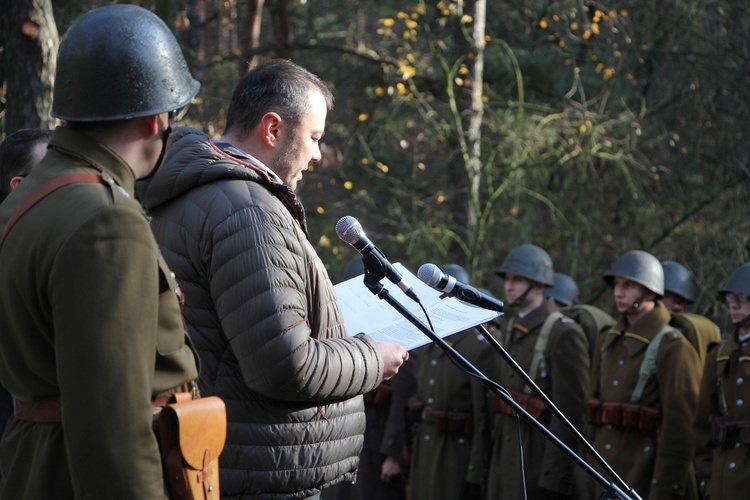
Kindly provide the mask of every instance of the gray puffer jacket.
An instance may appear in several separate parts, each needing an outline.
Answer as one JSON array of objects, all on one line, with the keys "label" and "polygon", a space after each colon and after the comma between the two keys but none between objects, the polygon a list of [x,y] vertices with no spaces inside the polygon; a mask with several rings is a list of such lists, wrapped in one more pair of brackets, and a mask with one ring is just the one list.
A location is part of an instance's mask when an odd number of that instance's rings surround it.
[{"label": "gray puffer jacket", "polygon": [[227,404],[228,432],[226,446],[220,458],[222,498],[294,499],[309,496],[329,485],[351,479],[357,467],[365,426],[362,398],[356,396],[373,389],[382,381],[383,361],[373,341],[365,335],[348,338],[329,276],[307,237],[304,210],[291,190],[258,161],[226,143],[211,143],[205,134],[184,126],[176,131],[165,162],[152,178],[139,182],[137,195],[152,217],[151,227],[167,261],[185,295],[184,317],[202,361],[200,388],[204,395],[219,395]]}]

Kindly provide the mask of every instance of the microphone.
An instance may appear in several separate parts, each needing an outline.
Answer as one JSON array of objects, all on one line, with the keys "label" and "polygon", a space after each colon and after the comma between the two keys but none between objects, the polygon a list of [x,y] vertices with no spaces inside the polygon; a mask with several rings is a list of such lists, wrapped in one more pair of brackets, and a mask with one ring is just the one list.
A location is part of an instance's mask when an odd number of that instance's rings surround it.
[{"label": "microphone", "polygon": [[359,221],[355,218],[350,216],[344,216],[337,223],[335,227],[336,232],[339,238],[353,247],[361,254],[366,268],[382,277],[386,277],[400,288],[404,293],[419,304],[420,300],[410,285],[404,280],[402,276],[393,266],[379,249],[366,236]]},{"label": "microphone", "polygon": [[503,302],[479,291],[475,288],[459,281],[453,277],[442,272],[438,266],[430,263],[425,263],[419,269],[417,275],[420,280],[432,287],[464,302],[493,311],[502,312],[504,306]]}]

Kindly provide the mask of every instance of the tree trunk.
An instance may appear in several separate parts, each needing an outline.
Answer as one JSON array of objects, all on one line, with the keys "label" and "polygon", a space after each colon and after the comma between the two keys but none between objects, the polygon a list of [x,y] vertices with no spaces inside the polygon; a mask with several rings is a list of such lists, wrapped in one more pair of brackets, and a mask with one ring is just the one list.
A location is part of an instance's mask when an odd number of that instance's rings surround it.
[{"label": "tree trunk", "polygon": [[256,65],[258,57],[257,50],[260,45],[261,26],[264,4],[264,0],[248,0],[245,15],[241,17],[243,20],[240,25],[242,33],[240,50],[245,56],[245,60],[240,62],[240,74],[243,75]]},{"label": "tree trunk", "polygon": [[1,14],[4,52],[2,58],[3,73],[5,77],[7,107],[5,116],[4,131],[8,134],[23,128],[52,128],[56,121],[50,116],[56,59],[59,42],[59,38],[53,15],[51,0],[13,0]]}]

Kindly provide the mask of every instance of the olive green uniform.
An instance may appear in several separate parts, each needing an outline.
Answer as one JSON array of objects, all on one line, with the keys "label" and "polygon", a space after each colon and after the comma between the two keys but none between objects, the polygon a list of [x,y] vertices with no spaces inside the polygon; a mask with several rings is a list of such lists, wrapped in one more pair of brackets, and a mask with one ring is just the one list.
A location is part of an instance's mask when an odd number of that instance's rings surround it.
[{"label": "olive green uniform", "polygon": [[[696,405],[702,367],[697,352],[679,331],[673,329],[664,335],[656,352],[656,372],[645,385],[639,404],[658,410],[661,422],[651,431],[612,425],[598,424],[591,429],[594,448],[623,480],[644,499],[662,500],[673,498],[691,498],[694,493],[694,472],[692,466],[693,444],[692,421]],[[638,380],[640,367],[650,342],[668,323],[670,316],[661,302],[657,302],[655,308],[633,325],[627,327],[622,316],[614,328],[601,334],[598,338],[592,367],[590,395],[604,402],[629,402]],[[609,480],[600,465],[590,458],[589,462]],[[595,492],[596,498],[602,492],[601,488]]]},{"label": "olive green uniform", "polygon": [[[454,365],[440,346],[431,343],[412,352],[417,365],[416,382],[416,391],[424,407],[420,420],[416,425],[412,441],[409,482],[409,498],[416,500],[426,499],[447,500],[471,498],[467,477],[473,440],[472,436],[473,428],[471,378]],[[469,329],[446,338],[445,341],[470,363],[474,364],[487,343],[477,330]]]},{"label": "olive green uniform", "polygon": [[[750,487],[750,431],[750,379],[750,342],[739,345],[733,334],[728,340],[709,349],[704,370],[695,422],[696,450],[696,474],[699,483],[704,483],[703,488],[711,499],[738,500],[748,498]],[[712,438],[719,438],[711,434],[711,423],[720,417],[725,417],[722,427],[727,438],[715,444]],[[741,431],[741,427],[746,427],[745,431]]]},{"label": "olive green uniform", "polygon": [[62,408],[61,423],[36,423],[12,417],[0,442],[1,498],[85,498],[140,499],[165,497],[161,463],[153,427],[152,400],[177,387],[184,387],[198,376],[197,360],[184,332],[174,280],[160,256],[146,218],[133,196],[134,174],[127,164],[110,149],[74,130],[59,126],[51,139],[52,150],[0,207],[0,227],[4,228],[20,203],[50,179],[73,173],[99,174],[105,183],[75,183],[60,188],[37,203],[14,225],[0,251],[0,322],[3,326],[0,342],[0,382],[18,401],[43,402],[59,396]]},{"label": "olive green uniform", "polygon": [[[515,417],[501,413],[494,413],[492,417],[492,449],[487,482],[488,498],[524,498],[521,466],[525,470],[527,498],[543,500],[553,495],[575,499],[576,465],[553,442],[522,420],[520,426],[523,462],[519,456],[518,430]],[[589,358],[587,338],[580,326],[571,319],[564,317],[554,323],[544,352],[546,370],[542,365],[533,379],[535,383],[550,399],[577,429],[581,429],[583,422],[583,401],[589,382]],[[529,372],[534,356],[535,346],[545,320],[554,310],[548,300],[522,318],[517,315],[510,319],[502,336],[502,344],[508,353],[524,371]],[[489,350],[493,367],[483,372],[507,390],[523,393],[526,385],[520,376],[493,350]],[[539,421],[572,450],[578,452],[582,446],[562,422],[545,409]],[[480,370],[490,364],[483,360]]]}]

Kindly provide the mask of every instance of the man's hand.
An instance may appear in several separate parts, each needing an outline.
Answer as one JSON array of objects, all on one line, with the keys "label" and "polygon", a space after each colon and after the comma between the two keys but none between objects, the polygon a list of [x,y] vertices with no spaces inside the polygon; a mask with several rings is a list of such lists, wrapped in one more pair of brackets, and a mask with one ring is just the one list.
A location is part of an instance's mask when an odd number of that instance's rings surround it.
[{"label": "man's hand", "polygon": [[409,357],[409,353],[400,344],[381,342],[376,342],[384,361],[384,375],[383,379],[387,380],[397,373],[399,368]]},{"label": "man's hand", "polygon": [[381,481],[386,483],[390,483],[393,476],[397,476],[401,473],[401,469],[399,461],[395,458],[389,455],[384,461],[381,466]]}]

